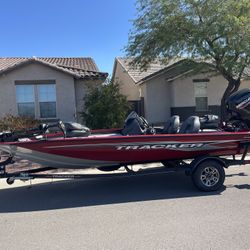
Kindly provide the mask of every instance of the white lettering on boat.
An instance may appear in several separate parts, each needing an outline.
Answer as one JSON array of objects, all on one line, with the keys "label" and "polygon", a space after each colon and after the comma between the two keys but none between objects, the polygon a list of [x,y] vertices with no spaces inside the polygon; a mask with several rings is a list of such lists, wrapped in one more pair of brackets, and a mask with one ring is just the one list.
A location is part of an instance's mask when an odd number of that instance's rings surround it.
[{"label": "white lettering on boat", "polygon": [[178,144],[174,143],[176,144],[164,144],[146,145],[128,145],[116,146],[117,150],[142,150],[159,149],[187,149],[200,148],[204,146],[206,144],[202,143],[182,143]]}]

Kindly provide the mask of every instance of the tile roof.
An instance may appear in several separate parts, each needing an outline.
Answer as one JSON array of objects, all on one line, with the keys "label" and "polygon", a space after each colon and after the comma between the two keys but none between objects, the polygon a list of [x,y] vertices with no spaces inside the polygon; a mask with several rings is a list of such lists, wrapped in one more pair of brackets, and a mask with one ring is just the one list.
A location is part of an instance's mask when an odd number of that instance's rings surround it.
[{"label": "tile roof", "polygon": [[[136,84],[138,83],[140,84],[147,80],[164,73],[164,76],[167,81],[172,81],[176,79],[185,75],[197,73],[197,69],[201,69],[200,61],[194,61],[187,59],[179,58],[172,60],[165,64],[159,61],[155,61],[154,63],[151,63],[146,71],[142,71],[137,67],[131,66],[132,58],[124,58],[118,57],[120,58],[116,58],[120,63],[125,70],[129,74]],[[243,78],[250,78],[250,67],[248,67],[244,70]],[[204,68],[202,69],[209,71],[214,70],[207,64],[203,64]]]},{"label": "tile roof", "polygon": [[36,62],[52,67],[56,69],[64,72],[70,74],[76,78],[85,79],[90,79],[88,78],[94,79],[98,78],[105,79],[107,78],[108,74],[103,72],[100,72],[97,66],[92,58],[85,58],[77,57],[79,58],[51,57],[9,57],[5,58],[0,58],[0,74],[2,74],[12,70],[22,65],[27,64],[32,62]]},{"label": "tile roof", "polygon": [[132,58],[121,58],[115,58],[122,66],[126,72],[130,75],[130,77],[134,80],[135,84],[143,84],[148,80],[163,74],[166,81],[170,82],[181,77],[196,73],[202,69],[205,72],[209,72],[213,69],[208,65],[203,63],[201,64],[197,61],[192,60],[187,58],[175,58],[170,60],[166,63],[164,63],[159,60],[152,63],[147,67],[149,68],[145,71],[141,71],[138,67],[131,66]]},{"label": "tile roof", "polygon": [[131,77],[136,83],[140,81],[144,78],[153,74],[165,68],[167,66],[157,61],[155,62],[150,64],[147,70],[143,71],[141,71],[138,67],[134,67],[129,64],[133,61],[132,60],[131,58],[123,58],[119,57],[117,59],[128,73]]},{"label": "tile roof", "polygon": [[212,70],[208,65],[200,64],[199,63],[189,59],[180,59],[178,60],[172,61],[168,63],[165,67],[158,71],[152,74],[141,79],[139,83],[142,83],[147,80],[159,75],[164,74],[164,77],[166,81],[170,82],[181,77],[186,76],[190,74],[194,74],[203,70],[204,72],[208,72]]},{"label": "tile roof", "polygon": [[74,67],[87,70],[92,71],[98,72],[99,70],[97,66],[92,58],[80,58],[82,57],[77,58],[73,58],[55,57],[39,57],[38,59],[42,60],[49,63],[66,66],[70,68],[71,67],[75,68]]}]

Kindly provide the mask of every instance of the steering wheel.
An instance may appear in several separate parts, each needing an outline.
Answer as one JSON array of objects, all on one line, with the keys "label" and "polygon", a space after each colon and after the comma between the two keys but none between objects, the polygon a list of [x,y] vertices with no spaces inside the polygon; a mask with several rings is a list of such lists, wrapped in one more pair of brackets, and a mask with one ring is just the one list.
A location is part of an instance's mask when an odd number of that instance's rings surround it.
[{"label": "steering wheel", "polygon": [[140,118],[143,124],[141,124],[145,127],[142,129],[145,129],[145,133],[148,134],[156,134],[156,130],[151,126],[150,126],[148,122],[145,118],[141,116]]},{"label": "steering wheel", "polygon": [[142,122],[143,126],[145,126],[145,128],[149,128],[149,124],[147,120],[142,116],[140,116],[140,118]]}]

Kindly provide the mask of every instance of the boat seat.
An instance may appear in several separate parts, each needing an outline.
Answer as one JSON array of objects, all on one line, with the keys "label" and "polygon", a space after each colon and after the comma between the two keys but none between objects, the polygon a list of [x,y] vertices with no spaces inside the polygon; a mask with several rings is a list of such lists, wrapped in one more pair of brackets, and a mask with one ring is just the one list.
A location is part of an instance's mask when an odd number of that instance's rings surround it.
[{"label": "boat seat", "polygon": [[180,125],[180,117],[177,115],[172,116],[165,124],[162,132],[164,134],[173,134],[177,133]]},{"label": "boat seat", "polygon": [[189,117],[185,120],[181,126],[179,133],[183,134],[188,133],[198,133],[200,129],[200,120],[198,116],[191,116]]},{"label": "boat seat", "polygon": [[66,137],[86,137],[90,135],[90,129],[83,125],[75,122],[65,122],[64,124],[66,131]]}]

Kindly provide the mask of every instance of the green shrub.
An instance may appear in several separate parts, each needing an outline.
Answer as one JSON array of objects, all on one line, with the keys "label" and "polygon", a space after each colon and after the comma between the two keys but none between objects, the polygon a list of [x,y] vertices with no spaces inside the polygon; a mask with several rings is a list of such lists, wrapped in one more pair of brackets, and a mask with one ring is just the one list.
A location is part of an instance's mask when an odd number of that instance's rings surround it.
[{"label": "green shrub", "polygon": [[84,111],[80,113],[83,118],[85,124],[92,129],[111,128],[117,128],[122,127],[125,119],[130,109],[130,106],[127,101],[126,96],[120,94],[119,89],[119,84],[115,83],[110,82],[110,83],[99,86],[92,89],[90,91],[86,96],[84,100],[85,104]]}]

